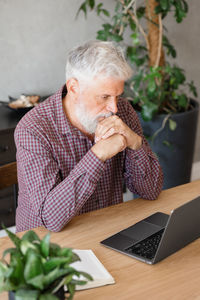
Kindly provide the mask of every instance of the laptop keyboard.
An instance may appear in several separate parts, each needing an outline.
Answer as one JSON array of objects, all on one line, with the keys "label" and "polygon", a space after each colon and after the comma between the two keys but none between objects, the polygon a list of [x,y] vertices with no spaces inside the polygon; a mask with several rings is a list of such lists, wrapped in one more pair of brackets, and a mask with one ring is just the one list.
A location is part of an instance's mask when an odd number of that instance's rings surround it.
[{"label": "laptop keyboard", "polygon": [[135,254],[148,259],[153,259],[155,255],[161,239],[164,229],[161,230],[147,238],[141,241],[136,244],[132,245],[132,246],[127,248],[126,251],[131,254]]}]

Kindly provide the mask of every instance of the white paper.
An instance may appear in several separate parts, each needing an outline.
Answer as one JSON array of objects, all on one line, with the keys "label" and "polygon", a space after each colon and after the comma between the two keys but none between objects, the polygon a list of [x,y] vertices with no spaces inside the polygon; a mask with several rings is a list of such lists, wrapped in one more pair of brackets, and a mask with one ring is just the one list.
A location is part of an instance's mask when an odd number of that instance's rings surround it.
[{"label": "white paper", "polygon": [[[92,288],[104,285],[111,284],[115,283],[115,280],[98,259],[95,255],[92,250],[83,250],[73,249],[73,253],[74,252],[80,257],[81,261],[74,262],[74,263],[70,265],[77,270],[79,271],[83,271],[88,273],[93,277],[93,281],[88,281],[87,284],[83,285],[78,285],[76,286],[76,290],[82,290],[90,288]],[[85,280],[85,278],[81,276],[81,277],[78,278],[81,280]]]}]

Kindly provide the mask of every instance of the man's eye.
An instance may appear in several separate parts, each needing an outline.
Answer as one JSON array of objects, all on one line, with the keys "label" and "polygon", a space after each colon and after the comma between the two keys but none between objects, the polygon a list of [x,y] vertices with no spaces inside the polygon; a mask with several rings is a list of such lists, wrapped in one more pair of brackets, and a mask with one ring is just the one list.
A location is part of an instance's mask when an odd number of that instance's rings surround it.
[{"label": "man's eye", "polygon": [[110,97],[108,95],[102,95],[102,99],[106,100]]}]

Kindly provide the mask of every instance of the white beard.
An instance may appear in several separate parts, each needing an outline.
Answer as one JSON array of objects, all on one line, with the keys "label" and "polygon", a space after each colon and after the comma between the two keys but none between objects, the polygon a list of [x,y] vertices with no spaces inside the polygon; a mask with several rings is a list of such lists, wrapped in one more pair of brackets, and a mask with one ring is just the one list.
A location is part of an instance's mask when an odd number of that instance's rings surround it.
[{"label": "white beard", "polygon": [[94,116],[91,115],[86,109],[84,104],[80,102],[80,104],[76,106],[75,112],[76,116],[80,123],[89,134],[94,134],[95,132],[100,118],[105,118],[109,117],[114,114],[112,112],[105,114],[101,114]]}]

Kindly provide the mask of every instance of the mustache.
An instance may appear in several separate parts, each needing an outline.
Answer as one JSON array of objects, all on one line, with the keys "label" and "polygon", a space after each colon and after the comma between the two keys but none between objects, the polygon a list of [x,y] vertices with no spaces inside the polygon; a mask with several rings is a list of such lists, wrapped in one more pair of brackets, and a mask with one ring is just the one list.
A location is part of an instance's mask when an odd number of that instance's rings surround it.
[{"label": "mustache", "polygon": [[96,117],[96,121],[98,121],[99,123],[100,119],[102,119],[107,118],[111,116],[116,115],[114,113],[110,112],[105,114],[100,114]]}]

